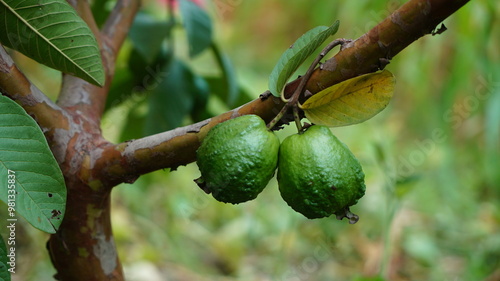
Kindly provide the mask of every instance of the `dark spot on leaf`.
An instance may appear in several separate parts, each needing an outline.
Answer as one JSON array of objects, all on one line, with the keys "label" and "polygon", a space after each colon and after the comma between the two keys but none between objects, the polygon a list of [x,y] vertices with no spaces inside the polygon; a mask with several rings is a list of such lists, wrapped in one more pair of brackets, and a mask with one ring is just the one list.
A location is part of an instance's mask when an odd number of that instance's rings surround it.
[{"label": "dark spot on leaf", "polygon": [[335,191],[336,190],[338,189],[336,188],[333,184],[330,188]]},{"label": "dark spot on leaf", "polygon": [[50,198],[54,196],[53,195],[52,193],[48,193],[48,197]]},{"label": "dark spot on leaf", "polygon": [[51,219],[55,219],[53,218],[59,219],[59,216],[62,214],[60,210],[55,210],[55,209],[51,211],[52,215]]}]

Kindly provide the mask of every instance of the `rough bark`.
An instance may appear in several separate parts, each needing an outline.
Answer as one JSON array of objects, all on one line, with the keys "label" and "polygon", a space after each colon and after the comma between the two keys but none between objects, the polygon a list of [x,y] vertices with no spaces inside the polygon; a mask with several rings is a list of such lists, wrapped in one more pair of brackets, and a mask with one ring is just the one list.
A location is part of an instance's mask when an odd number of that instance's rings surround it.
[{"label": "rough bark", "polygon": [[123,272],[114,241],[110,218],[110,201],[111,185],[107,185],[99,178],[93,177],[92,170],[95,159],[99,158],[103,147],[113,145],[102,138],[100,123],[109,89],[114,73],[115,60],[139,7],[139,0],[120,0],[116,5],[101,31],[97,27],[91,13],[88,1],[73,1],[68,1],[86,22],[94,33],[100,46],[102,58],[106,74],[106,81],[104,87],[98,87],[70,75],[63,75],[63,83],[58,101],[59,106],[72,117],[68,130],[58,130],[59,136],[50,145],[66,148],[54,152],[60,164],[67,185],[67,205],[65,217],[57,233],[50,238],[47,245],[53,264],[57,271],[55,278],[59,280],[124,280]]},{"label": "rough bark", "polygon": [[[63,85],[58,104],[53,103],[26,79],[0,45],[0,91],[17,102],[36,120],[45,133],[52,150],[64,174],[68,191],[67,208],[64,220],[58,232],[51,236],[48,245],[50,255],[57,272],[56,278],[60,280],[123,280],[123,275],[113,238],[110,221],[110,194],[113,186],[123,182],[132,182],[141,175],[158,169],[175,168],[195,161],[195,151],[210,128],[225,120],[246,114],[257,114],[267,121],[271,120],[283,106],[281,100],[265,93],[259,99],[213,118],[188,126],[140,139],[118,144],[112,144],[103,139],[100,129],[100,121],[109,87],[113,76],[116,57],[139,6],[139,0],[128,0],[118,1],[115,8],[101,31],[98,30],[92,17],[87,1],[68,0],[93,30],[99,42],[106,71],[106,86],[100,88],[68,75],[63,76]],[[411,0],[367,33],[346,46],[335,56],[322,65],[322,69],[317,69],[307,84],[307,88],[312,94],[338,82],[383,68],[398,53],[417,39],[432,32],[439,23],[468,2],[468,0]],[[287,85],[285,94],[292,94],[300,79]]]}]

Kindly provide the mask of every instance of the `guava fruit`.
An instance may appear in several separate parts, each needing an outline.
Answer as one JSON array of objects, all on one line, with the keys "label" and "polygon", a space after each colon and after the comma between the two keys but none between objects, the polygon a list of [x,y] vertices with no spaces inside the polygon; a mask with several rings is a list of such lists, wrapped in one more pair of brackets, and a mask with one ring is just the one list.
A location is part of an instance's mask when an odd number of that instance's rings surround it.
[{"label": "guava fruit", "polygon": [[349,206],[355,205],[365,192],[364,175],[361,165],[345,144],[338,140],[326,126],[314,125],[301,134],[291,135],[284,139],[280,147],[277,179],[279,184],[279,189],[282,197],[290,207],[310,219],[326,217],[336,213],[337,218],[349,217],[351,223],[357,222],[357,216],[349,212]]},{"label": "guava fruit", "polygon": [[265,122],[259,117],[255,115],[244,115],[221,123],[213,127],[208,133],[196,153],[198,166],[202,176],[195,181],[205,192],[210,193],[217,201],[236,204],[254,199],[265,187],[274,174],[277,166],[279,146],[280,142],[276,135],[267,129]]}]

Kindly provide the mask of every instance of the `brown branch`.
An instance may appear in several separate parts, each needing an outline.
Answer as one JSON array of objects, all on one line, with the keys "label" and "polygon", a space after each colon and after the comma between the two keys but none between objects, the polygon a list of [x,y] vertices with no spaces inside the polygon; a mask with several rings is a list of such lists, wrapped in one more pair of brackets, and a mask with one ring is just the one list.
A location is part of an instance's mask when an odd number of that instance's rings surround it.
[{"label": "brown branch", "polygon": [[114,64],[117,54],[125,39],[133,22],[135,16],[140,6],[140,0],[119,0],[102,28],[102,33],[104,40],[105,38],[103,47],[105,52],[106,62],[109,68]]},{"label": "brown branch", "polygon": [[138,10],[139,4],[139,0],[123,0],[118,2],[113,10],[104,26],[102,31],[99,31],[95,21],[88,1],[67,0],[89,26],[93,32],[99,44],[101,51],[101,55],[106,75],[106,80],[105,85],[101,88],[73,76],[64,74],[62,87],[58,102],[59,105],[71,111],[78,112],[93,124],[98,131],[100,119],[105,107],[105,104],[115,69],[115,63],[119,50],[125,39],[129,29]]},{"label": "brown branch", "polygon": [[54,140],[55,129],[68,129],[70,118],[66,112],[55,104],[27,79],[25,75],[19,70],[12,59],[3,47],[0,44],[0,91],[23,107],[28,114],[32,116],[44,132],[49,140]]},{"label": "brown branch", "polygon": [[242,106],[210,119],[205,120],[188,126],[182,127],[169,131],[116,145],[110,145],[101,150],[95,158],[96,160],[94,166],[90,167],[93,178],[105,180],[105,186],[113,186],[122,182],[132,182],[141,175],[147,173],[157,170],[166,168],[175,169],[181,165],[185,165],[194,161],[196,150],[204,137],[211,128],[217,124],[229,119],[248,114],[257,114],[267,121],[271,121],[284,104],[279,98],[266,94],[261,98],[253,101]]},{"label": "brown branch", "polygon": [[[307,84],[307,89],[313,94],[342,81],[364,74],[376,71],[385,67],[391,59],[409,45],[424,35],[430,34],[443,21],[470,0],[411,0],[399,8],[371,30],[356,40],[343,46],[342,51],[322,65],[321,69],[317,69]],[[301,80],[297,80],[289,84],[285,91],[289,96]]]}]

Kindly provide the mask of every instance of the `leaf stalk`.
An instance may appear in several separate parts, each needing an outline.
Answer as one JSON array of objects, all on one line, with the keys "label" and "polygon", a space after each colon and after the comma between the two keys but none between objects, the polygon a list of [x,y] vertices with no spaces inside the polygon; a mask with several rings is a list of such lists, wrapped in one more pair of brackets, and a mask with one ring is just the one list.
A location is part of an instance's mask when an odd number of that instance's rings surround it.
[{"label": "leaf stalk", "polygon": [[301,77],[301,81],[289,99],[285,99],[283,92],[281,94],[281,99],[286,103],[283,107],[273,120],[267,124],[267,128],[270,130],[280,121],[291,106],[293,109],[293,114],[296,126],[299,133],[301,132],[303,128],[301,124],[299,112],[300,104],[299,99],[304,93],[307,83],[309,80],[319,62],[324,58],[328,52],[338,45],[341,45],[341,51],[344,44],[352,41],[352,40],[340,38],[331,42],[322,50],[311,64],[303,77]]}]

